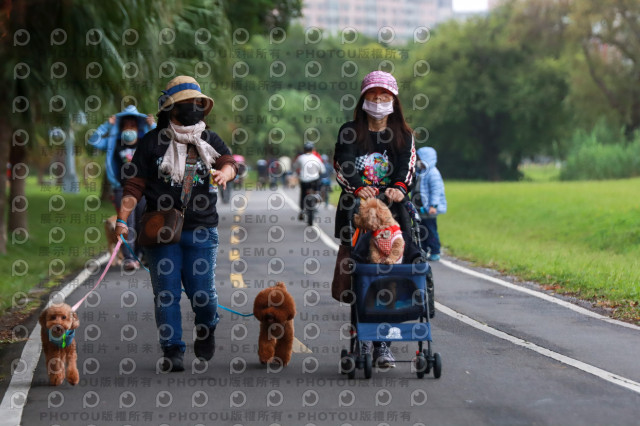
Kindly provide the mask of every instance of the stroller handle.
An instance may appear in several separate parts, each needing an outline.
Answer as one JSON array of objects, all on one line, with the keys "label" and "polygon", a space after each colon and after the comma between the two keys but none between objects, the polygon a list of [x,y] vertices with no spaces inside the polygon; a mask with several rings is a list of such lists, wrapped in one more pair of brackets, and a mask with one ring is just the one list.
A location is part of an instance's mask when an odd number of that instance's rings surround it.
[{"label": "stroller handle", "polygon": [[[402,200],[394,203],[401,204],[408,213],[412,216],[413,220],[418,223],[422,222],[420,216],[415,206],[411,201],[409,195],[405,194]],[[388,206],[390,207],[394,202],[390,200],[384,193],[379,193],[376,197]]]}]

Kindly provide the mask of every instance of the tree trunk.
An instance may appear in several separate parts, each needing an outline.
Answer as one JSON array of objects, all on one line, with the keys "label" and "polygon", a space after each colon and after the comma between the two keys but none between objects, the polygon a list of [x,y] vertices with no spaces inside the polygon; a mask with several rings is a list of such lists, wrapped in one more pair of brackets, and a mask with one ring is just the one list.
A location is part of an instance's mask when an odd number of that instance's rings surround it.
[{"label": "tree trunk", "polygon": [[499,151],[494,145],[492,141],[487,141],[484,145],[484,157],[486,174],[488,180],[493,181],[498,181],[502,180],[501,178],[499,162]]},{"label": "tree trunk", "polygon": [[27,152],[26,148],[20,139],[18,144],[12,143],[9,159],[12,169],[12,174],[10,180],[10,188],[9,201],[11,208],[8,220],[8,233],[19,228],[23,228],[27,229],[28,225],[27,216],[27,212],[26,183],[26,164]]},{"label": "tree trunk", "polygon": [[9,122],[4,114],[0,114],[0,145],[5,147],[4,149],[0,148],[0,202],[0,255],[6,254],[7,250],[7,235],[5,217],[6,219],[6,209],[7,193],[6,189],[7,181],[7,175],[6,170],[9,159],[9,147],[11,143],[11,129]]}]

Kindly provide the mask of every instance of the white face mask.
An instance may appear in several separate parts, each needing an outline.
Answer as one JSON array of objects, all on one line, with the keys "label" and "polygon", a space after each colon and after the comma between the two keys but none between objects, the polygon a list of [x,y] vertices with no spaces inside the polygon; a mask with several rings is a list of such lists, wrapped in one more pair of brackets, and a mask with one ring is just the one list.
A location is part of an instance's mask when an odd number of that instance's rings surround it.
[{"label": "white face mask", "polygon": [[371,102],[365,99],[362,107],[365,112],[370,116],[376,120],[380,120],[394,112],[393,101],[379,103]]}]

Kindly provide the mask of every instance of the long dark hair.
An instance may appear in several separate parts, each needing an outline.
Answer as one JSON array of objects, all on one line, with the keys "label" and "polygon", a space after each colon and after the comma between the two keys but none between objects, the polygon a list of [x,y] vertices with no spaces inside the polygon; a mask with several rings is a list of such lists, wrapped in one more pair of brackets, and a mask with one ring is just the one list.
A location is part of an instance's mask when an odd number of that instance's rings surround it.
[{"label": "long dark hair", "polygon": [[160,111],[159,111],[157,115],[158,120],[157,123],[157,129],[164,129],[169,127],[172,109],[164,109]]},{"label": "long dark hair", "polygon": [[[392,141],[391,147],[396,152],[405,147],[406,142],[405,138],[413,133],[413,129],[405,122],[401,104],[397,96],[393,95],[394,101],[394,111],[387,117],[387,128],[379,138],[384,141]],[[362,107],[365,99],[364,93],[360,98],[354,111],[354,120],[356,135],[356,143],[367,152],[373,151],[373,143],[369,135],[369,131],[367,114]]]}]

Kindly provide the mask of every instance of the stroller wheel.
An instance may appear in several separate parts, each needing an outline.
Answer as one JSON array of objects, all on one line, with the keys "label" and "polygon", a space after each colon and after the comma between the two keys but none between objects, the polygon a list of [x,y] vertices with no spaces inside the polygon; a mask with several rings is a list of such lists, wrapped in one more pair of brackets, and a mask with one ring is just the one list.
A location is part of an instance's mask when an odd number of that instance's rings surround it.
[{"label": "stroller wheel", "polygon": [[422,353],[426,362],[426,366],[424,372],[425,374],[429,374],[434,363],[433,358],[430,359],[429,353],[428,353],[427,349],[424,349]]},{"label": "stroller wheel", "polygon": [[356,368],[356,360],[355,355],[351,354],[349,354],[346,359],[348,360],[347,362],[347,366],[348,368],[346,370],[348,379],[353,379],[355,378]]},{"label": "stroller wheel", "polygon": [[426,357],[421,353],[416,356],[416,373],[418,378],[420,379],[424,378],[425,372],[427,371],[427,367],[428,363]]},{"label": "stroller wheel", "polygon": [[347,374],[349,365],[349,358],[348,351],[344,348],[341,352],[340,366],[340,370],[341,374]]},{"label": "stroller wheel", "polygon": [[435,354],[434,352],[434,368],[433,366],[434,378],[439,379],[441,376],[442,363],[440,354],[436,352]]},{"label": "stroller wheel", "polygon": [[369,380],[372,376],[372,354],[370,353],[366,353],[364,357],[364,370],[365,378]]}]

